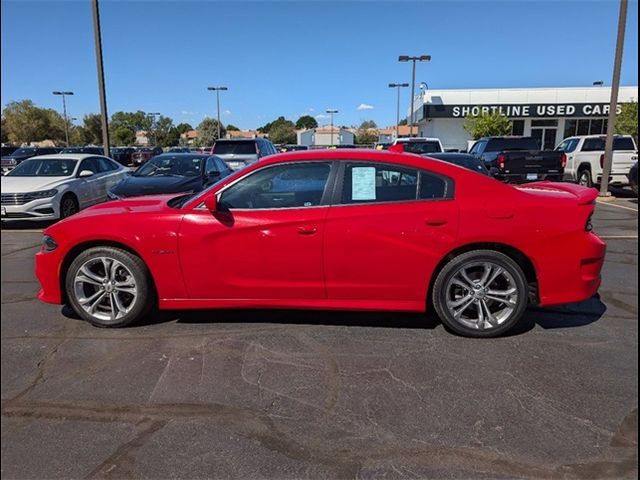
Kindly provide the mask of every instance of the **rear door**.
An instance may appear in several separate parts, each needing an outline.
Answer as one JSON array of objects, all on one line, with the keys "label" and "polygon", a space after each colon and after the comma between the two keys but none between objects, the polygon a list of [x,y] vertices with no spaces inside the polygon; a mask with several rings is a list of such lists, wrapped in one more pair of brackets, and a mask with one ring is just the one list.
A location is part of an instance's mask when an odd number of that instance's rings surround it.
[{"label": "rear door", "polygon": [[433,270],[455,242],[458,229],[458,210],[454,198],[454,184],[452,180],[427,171],[396,165],[355,161],[344,162],[333,203],[328,214],[325,228],[324,265],[328,298],[332,300],[368,300],[422,302],[426,300],[428,283]]}]

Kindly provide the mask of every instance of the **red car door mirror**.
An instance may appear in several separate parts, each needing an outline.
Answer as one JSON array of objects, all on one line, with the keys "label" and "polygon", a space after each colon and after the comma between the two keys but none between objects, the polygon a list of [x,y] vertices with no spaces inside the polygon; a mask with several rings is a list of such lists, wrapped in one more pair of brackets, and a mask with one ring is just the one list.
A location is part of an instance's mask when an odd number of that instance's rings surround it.
[{"label": "red car door mirror", "polygon": [[218,207],[217,206],[217,197],[215,194],[211,195],[210,195],[205,198],[204,203],[206,207],[212,214],[217,212]]}]

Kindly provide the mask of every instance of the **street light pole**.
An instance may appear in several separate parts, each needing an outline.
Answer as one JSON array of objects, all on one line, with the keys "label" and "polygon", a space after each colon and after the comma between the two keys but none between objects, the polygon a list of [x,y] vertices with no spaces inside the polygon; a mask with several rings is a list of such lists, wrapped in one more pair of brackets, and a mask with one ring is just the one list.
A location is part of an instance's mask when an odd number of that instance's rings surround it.
[{"label": "street light pole", "polygon": [[396,121],[396,139],[399,138],[399,133],[400,111],[400,88],[407,87],[410,85],[407,83],[389,83],[389,88],[397,88],[397,98]]},{"label": "street light pole", "polygon": [[69,142],[68,121],[67,116],[65,96],[70,95],[74,95],[74,93],[70,91],[52,91],[53,95],[57,95],[62,96],[63,110],[64,123],[65,131],[65,136],[66,146],[69,147]]},{"label": "street light pole", "polygon": [[220,86],[216,87],[207,87],[208,90],[212,91],[216,91],[217,109],[217,139],[220,139],[221,133],[220,109],[220,107],[219,92],[228,90],[229,89],[225,86]]},{"label": "street light pole", "polygon": [[614,64],[608,120],[606,136],[602,179],[601,181],[600,196],[605,197],[609,195],[609,178],[612,168],[614,135],[617,111],[617,104],[620,80],[622,57],[628,5],[628,0],[621,0],[619,13],[617,39]]},{"label": "street light pole", "polygon": [[333,138],[334,138],[333,131],[333,115],[339,113],[337,109],[326,109],[326,113],[330,113],[330,140],[331,146],[332,148],[334,143]]},{"label": "street light pole", "polygon": [[413,137],[414,115],[414,108],[415,86],[415,80],[416,62],[427,62],[431,60],[431,55],[410,56],[402,55],[397,58],[401,62],[405,62],[412,61],[412,80],[411,91],[410,114],[410,137]]},{"label": "street light pole", "polygon": [[145,114],[152,119],[151,128],[151,138],[152,136],[154,147],[156,141],[155,136],[155,132],[156,116],[162,115],[158,112],[152,112],[150,113]]},{"label": "street light pole", "polygon": [[95,47],[96,51],[96,56],[98,80],[101,115],[102,132],[103,142],[103,151],[105,156],[110,156],[109,134],[108,127],[108,119],[105,88],[103,62],[100,25],[99,10],[98,0],[93,0],[92,3]]}]

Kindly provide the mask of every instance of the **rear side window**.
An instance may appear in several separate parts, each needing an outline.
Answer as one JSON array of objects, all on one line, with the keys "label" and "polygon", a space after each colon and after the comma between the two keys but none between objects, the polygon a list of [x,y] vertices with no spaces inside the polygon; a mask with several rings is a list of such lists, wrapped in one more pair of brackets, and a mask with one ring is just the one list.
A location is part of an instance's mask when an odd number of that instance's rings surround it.
[{"label": "rear side window", "polygon": [[231,154],[240,155],[254,155],[257,153],[256,148],[256,143],[252,141],[219,141],[214,144],[213,153],[219,155]]},{"label": "rear side window", "polygon": [[410,153],[419,154],[438,153],[442,151],[439,142],[435,141],[428,141],[414,142],[408,141],[410,142],[402,142],[403,147],[405,152]]},{"label": "rear side window", "polygon": [[556,149],[557,151],[561,151],[566,153],[570,153],[574,151],[577,147],[579,143],[579,139],[574,138],[572,139],[568,139],[563,141]]},{"label": "rear side window", "polygon": [[[604,151],[605,149],[606,137],[593,137],[585,139],[582,149],[583,152],[596,151]],[[636,149],[634,142],[630,137],[618,137],[614,138],[613,149],[616,151],[635,151]]]},{"label": "rear side window", "polygon": [[101,172],[107,172],[116,170],[118,167],[114,163],[109,160],[105,158],[97,158],[98,163],[100,171]]},{"label": "rear side window", "polygon": [[439,176],[415,169],[397,166],[362,163],[351,163],[346,165],[345,170],[341,200],[341,204],[398,202],[405,201],[415,201],[421,199],[446,199],[448,194],[448,181]]}]

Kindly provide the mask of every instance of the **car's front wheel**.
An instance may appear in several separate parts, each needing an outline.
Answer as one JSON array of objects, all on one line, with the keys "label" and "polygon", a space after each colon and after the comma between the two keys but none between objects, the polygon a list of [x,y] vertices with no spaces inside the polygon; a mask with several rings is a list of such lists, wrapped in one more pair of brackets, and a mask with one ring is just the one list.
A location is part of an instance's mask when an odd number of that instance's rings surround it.
[{"label": "car's front wheel", "polygon": [[63,219],[68,217],[78,212],[79,208],[78,202],[76,198],[73,194],[67,193],[62,198],[60,202],[60,218]]},{"label": "car's front wheel", "polygon": [[499,252],[490,250],[475,250],[459,255],[448,262],[437,275],[433,290],[432,300],[437,314],[448,328],[461,335],[472,337],[495,337],[508,331],[520,320],[528,304],[528,285],[522,269],[513,259]]},{"label": "car's front wheel", "polygon": [[79,316],[96,326],[105,327],[122,327],[138,320],[148,312],[153,304],[154,296],[151,277],[143,261],[129,252],[118,248],[105,246],[90,248],[78,255],[70,265],[66,275],[65,286],[67,297],[72,307]]}]

